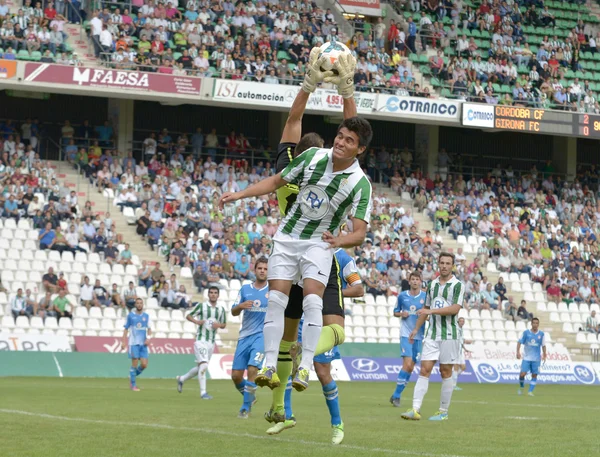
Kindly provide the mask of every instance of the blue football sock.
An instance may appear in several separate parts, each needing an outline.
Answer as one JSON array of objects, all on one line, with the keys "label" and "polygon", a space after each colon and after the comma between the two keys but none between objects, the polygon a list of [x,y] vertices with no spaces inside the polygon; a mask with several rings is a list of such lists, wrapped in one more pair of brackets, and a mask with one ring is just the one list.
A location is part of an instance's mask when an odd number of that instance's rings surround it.
[{"label": "blue football sock", "polygon": [[523,377],[521,377],[519,378],[520,388],[524,388],[524,384],[525,378]]},{"label": "blue football sock", "polygon": [[142,375],[141,374],[144,370],[145,369],[141,366],[138,366],[136,369],[136,376]]},{"label": "blue football sock", "polygon": [[132,366],[131,365],[129,374],[130,376],[130,380],[131,386],[136,386],[136,378],[137,368]]},{"label": "blue football sock", "polygon": [[286,386],[286,388],[284,398],[285,415],[286,419],[290,419],[293,415],[292,408],[291,396],[292,392],[292,384],[291,377],[290,377]]},{"label": "blue football sock", "polygon": [[244,400],[242,408],[243,410],[250,411],[253,403],[255,399],[256,385],[254,382],[246,381],[244,389],[244,392],[243,396]]},{"label": "blue football sock", "polygon": [[244,388],[246,385],[247,382],[244,378],[240,384],[236,384],[235,387],[240,393],[242,395],[244,395]]},{"label": "blue football sock", "polygon": [[338,425],[342,423],[342,420],[340,416],[340,412],[338,394],[338,389],[335,381],[331,381],[331,382],[323,387],[323,393],[325,397],[327,406],[329,410],[331,418],[331,425]]},{"label": "blue football sock", "polygon": [[393,396],[395,398],[400,398],[401,395],[407,384],[411,374],[412,373],[401,370],[398,375],[396,388],[395,389]]},{"label": "blue football sock", "polygon": [[530,394],[534,390],[537,383],[537,381],[536,379],[532,379],[529,386],[529,390]]}]

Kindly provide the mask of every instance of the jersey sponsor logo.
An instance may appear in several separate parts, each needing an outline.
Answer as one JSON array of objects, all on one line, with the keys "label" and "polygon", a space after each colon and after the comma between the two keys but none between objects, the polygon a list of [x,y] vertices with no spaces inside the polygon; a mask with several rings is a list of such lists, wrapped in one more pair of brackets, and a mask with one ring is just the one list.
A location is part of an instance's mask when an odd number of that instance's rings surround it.
[{"label": "jersey sponsor logo", "polygon": [[322,219],[329,213],[329,198],[325,191],[318,186],[310,185],[302,189],[299,196],[303,215],[309,219],[314,221]]},{"label": "jersey sponsor logo", "polygon": [[379,365],[375,360],[369,359],[357,358],[359,359],[353,359],[351,363],[352,367],[358,371],[367,373],[371,373],[376,371],[379,369]]},{"label": "jersey sponsor logo", "polygon": [[444,298],[440,297],[436,297],[433,301],[432,306],[432,308],[437,309],[443,308],[446,306],[447,302]]},{"label": "jersey sponsor logo", "polygon": [[416,314],[416,307],[415,305],[411,305],[409,309],[409,314],[412,315]]}]

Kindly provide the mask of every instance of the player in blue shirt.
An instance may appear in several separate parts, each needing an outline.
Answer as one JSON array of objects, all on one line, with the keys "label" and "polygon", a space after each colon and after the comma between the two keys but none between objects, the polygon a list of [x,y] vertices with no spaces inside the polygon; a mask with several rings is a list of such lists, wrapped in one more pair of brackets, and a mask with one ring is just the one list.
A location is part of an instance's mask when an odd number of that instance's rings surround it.
[{"label": "player in blue shirt", "polygon": [[419,361],[421,353],[425,326],[422,326],[420,330],[414,338],[414,342],[410,344],[410,336],[416,325],[417,319],[417,311],[423,308],[426,298],[426,293],[421,290],[422,278],[421,273],[415,270],[409,276],[409,283],[410,289],[402,292],[399,294],[396,308],[394,310],[394,316],[401,318],[401,355],[403,359],[403,366],[398,375],[396,388],[390,399],[391,404],[395,407],[400,407],[400,397],[408,382],[414,368],[415,362]]},{"label": "player in blue shirt", "polygon": [[136,391],[140,390],[136,385],[136,378],[148,367],[148,344],[150,343],[151,331],[151,326],[150,319],[147,313],[143,312],[143,308],[144,304],[142,299],[138,298],[135,301],[135,310],[130,312],[125,323],[122,339],[122,349],[128,348],[128,355],[131,360],[130,375],[130,384],[131,390]]},{"label": "player in blue shirt", "polygon": [[[233,316],[237,316],[243,313],[242,322],[237,346],[233,361],[231,377],[237,390],[243,395],[244,399],[238,417],[244,419],[248,418],[253,403],[255,399],[256,385],[254,381],[259,370],[262,366],[264,357],[264,350],[263,327],[268,304],[268,296],[267,269],[268,261],[265,257],[261,257],[256,262],[254,270],[257,280],[252,284],[243,285],[231,310]],[[244,372],[247,368],[247,380],[244,379]]]},{"label": "player in blue shirt", "polygon": [[533,318],[531,322],[531,330],[525,330],[517,344],[517,348],[516,353],[517,359],[521,359],[521,345],[524,346],[521,369],[519,377],[520,387],[517,394],[521,395],[524,387],[525,377],[528,372],[531,372],[532,377],[529,388],[528,395],[533,396],[533,391],[535,388],[539,371],[540,362],[546,362],[546,353],[545,336],[544,332],[539,330],[539,318]]},{"label": "player in blue shirt", "polygon": [[[313,360],[314,369],[322,386],[323,393],[331,418],[331,423],[334,433],[332,444],[340,444],[343,439],[343,423],[340,413],[337,384],[331,375],[331,362],[341,358],[338,347],[334,346],[330,351],[315,356]],[[341,289],[342,299],[346,297],[362,297],[364,293],[364,288],[354,260],[342,249],[338,249],[335,253],[335,257],[338,267],[338,282]],[[293,415],[291,405],[292,377],[289,377],[285,394],[285,421],[277,423],[266,432],[270,434],[276,434],[288,428],[295,426],[296,419]],[[302,319],[299,326],[298,343],[302,341]]]}]

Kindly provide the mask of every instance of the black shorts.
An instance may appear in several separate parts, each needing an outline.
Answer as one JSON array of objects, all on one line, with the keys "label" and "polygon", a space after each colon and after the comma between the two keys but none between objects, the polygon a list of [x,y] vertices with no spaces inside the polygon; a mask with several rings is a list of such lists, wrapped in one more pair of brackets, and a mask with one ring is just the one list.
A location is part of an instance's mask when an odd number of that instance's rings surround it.
[{"label": "black shorts", "polygon": [[[334,254],[328,283],[324,292],[323,299],[323,315],[339,315],[344,317],[344,304],[342,291],[342,287],[339,274],[339,264]],[[285,311],[285,317],[292,319],[301,319],[303,312],[303,288],[297,285],[293,285],[290,292],[288,305]]]}]

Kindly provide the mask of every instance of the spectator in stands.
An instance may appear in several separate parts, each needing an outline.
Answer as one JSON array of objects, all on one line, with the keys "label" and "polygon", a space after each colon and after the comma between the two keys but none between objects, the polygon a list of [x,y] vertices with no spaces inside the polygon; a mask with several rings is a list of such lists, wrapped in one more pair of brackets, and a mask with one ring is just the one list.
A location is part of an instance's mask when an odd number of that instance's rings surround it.
[{"label": "spectator in stands", "polygon": [[53,267],[49,267],[47,273],[42,276],[42,283],[45,290],[52,293],[57,293],[59,289],[57,284],[58,282],[58,278],[54,272]]},{"label": "spectator in stands", "polygon": [[518,315],[518,311],[519,309],[514,302],[513,297],[508,297],[508,299],[504,304],[504,311],[506,318],[515,321]]},{"label": "spectator in stands", "polygon": [[125,305],[130,311],[135,305],[135,301],[138,297],[136,289],[133,282],[134,281],[130,281],[127,288],[124,288],[123,292],[123,296],[122,298]]},{"label": "spectator in stands", "polygon": [[23,289],[19,288],[16,295],[11,299],[11,310],[14,320],[19,316],[31,317],[36,311],[32,305],[27,303],[27,299],[23,294]]},{"label": "spectator in stands", "polygon": [[94,292],[94,286],[90,284],[90,280],[88,276],[85,276],[81,285],[80,283],[80,303],[84,306],[89,310],[92,305],[99,306],[95,299]]},{"label": "spectator in stands", "polygon": [[138,269],[138,286],[148,289],[152,286],[153,282],[152,276],[152,272],[148,266],[146,261],[143,259],[141,269]]},{"label": "spectator in stands", "polygon": [[43,250],[48,249],[53,243],[56,236],[55,232],[52,227],[53,227],[51,221],[45,224],[45,228],[40,230],[38,240],[40,243],[40,249]]},{"label": "spectator in stands", "polygon": [[52,294],[47,291],[37,304],[37,315],[43,319],[47,317],[56,317],[56,314],[54,310],[53,305]]},{"label": "spectator in stands", "polygon": [[125,302],[118,289],[118,287],[116,283],[112,283],[112,288],[109,295],[110,295],[110,299],[112,304],[123,309],[124,311],[125,307]]},{"label": "spectator in stands", "polygon": [[487,283],[485,290],[482,293],[484,301],[482,305],[482,309],[494,309],[494,310],[498,309],[500,296],[498,294],[492,287],[492,283]]},{"label": "spectator in stands", "polygon": [[161,289],[158,294],[158,301],[161,307],[175,309],[179,309],[179,305],[176,302],[176,296],[174,291],[170,287],[168,283],[164,283]]},{"label": "spectator in stands", "polygon": [[596,317],[596,311],[592,310],[590,315],[586,320],[586,324],[585,328],[587,332],[593,333],[600,334],[600,326],[597,318]]},{"label": "spectator in stands", "polygon": [[109,239],[107,243],[106,248],[103,249],[104,255],[104,260],[111,265],[115,263],[117,263],[117,258],[119,254],[118,248],[114,245],[113,239]]},{"label": "spectator in stands", "polygon": [[526,301],[522,300],[517,312],[517,317],[523,320],[527,320],[528,321],[532,320],[534,316],[533,313],[528,312],[527,308],[526,307]]},{"label": "spectator in stands", "polygon": [[118,263],[122,265],[131,265],[132,263],[133,255],[130,249],[130,244],[126,243],[124,248],[119,254],[118,259]]},{"label": "spectator in stands", "polygon": [[111,298],[108,293],[108,292],[102,285],[99,279],[96,279],[93,289],[94,298],[94,302],[95,306],[100,306],[105,307],[111,305]]},{"label": "spectator in stands", "polygon": [[498,281],[498,282],[494,287],[495,292],[497,293],[501,302],[507,300],[506,295],[507,290],[505,285],[504,282],[504,278],[499,276]]},{"label": "spectator in stands", "polygon": [[59,320],[64,317],[67,318],[72,318],[73,307],[72,305],[66,296],[66,290],[62,289],[58,291],[58,295],[53,301],[53,309],[57,316]]}]

